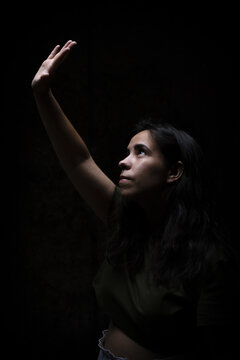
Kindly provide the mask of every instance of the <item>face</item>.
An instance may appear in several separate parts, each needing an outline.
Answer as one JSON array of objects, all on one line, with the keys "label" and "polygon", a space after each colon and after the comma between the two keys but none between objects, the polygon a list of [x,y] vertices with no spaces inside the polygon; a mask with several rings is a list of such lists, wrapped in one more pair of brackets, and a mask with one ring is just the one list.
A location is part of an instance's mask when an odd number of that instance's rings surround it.
[{"label": "face", "polygon": [[156,142],[152,136],[149,130],[144,130],[135,135],[131,140],[127,148],[128,150],[128,154],[126,158],[119,162],[121,170],[119,185],[122,195],[127,198],[140,202],[145,202],[155,198],[161,193],[163,187],[166,183],[168,174],[167,168],[165,164],[164,158],[159,149]]}]

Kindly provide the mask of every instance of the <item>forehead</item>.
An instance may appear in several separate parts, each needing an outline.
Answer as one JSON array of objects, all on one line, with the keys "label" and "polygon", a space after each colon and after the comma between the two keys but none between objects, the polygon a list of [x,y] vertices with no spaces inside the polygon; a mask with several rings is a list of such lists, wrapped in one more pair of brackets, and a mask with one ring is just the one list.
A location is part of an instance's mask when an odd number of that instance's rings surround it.
[{"label": "forehead", "polygon": [[148,130],[144,130],[140,132],[133,136],[129,143],[128,147],[132,147],[136,144],[142,144],[148,147],[149,148],[153,151],[158,151],[159,153],[159,149],[155,140],[151,134],[152,133]]}]

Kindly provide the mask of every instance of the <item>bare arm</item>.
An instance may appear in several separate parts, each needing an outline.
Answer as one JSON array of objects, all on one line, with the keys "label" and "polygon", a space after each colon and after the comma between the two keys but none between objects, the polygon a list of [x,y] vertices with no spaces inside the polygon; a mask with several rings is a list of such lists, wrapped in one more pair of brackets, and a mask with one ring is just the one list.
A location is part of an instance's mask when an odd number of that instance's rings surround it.
[{"label": "bare arm", "polygon": [[113,182],[106,176],[96,164],[91,156],[87,147],[83,140],[66,116],[54,96],[51,90],[51,80],[57,68],[66,58],[69,54],[71,50],[77,43],[70,40],[60,49],[59,45],[55,47],[47,59],[43,62],[32,81],[32,87],[34,96],[39,113],[50,140],[62,166],[79,193],[88,204],[95,212],[100,219],[106,222],[109,207],[115,186]]}]

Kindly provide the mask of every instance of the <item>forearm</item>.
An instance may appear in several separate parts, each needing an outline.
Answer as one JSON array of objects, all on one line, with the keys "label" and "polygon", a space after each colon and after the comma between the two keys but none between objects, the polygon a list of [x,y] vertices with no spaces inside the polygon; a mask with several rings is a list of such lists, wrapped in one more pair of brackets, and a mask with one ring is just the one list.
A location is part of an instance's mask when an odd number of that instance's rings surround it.
[{"label": "forearm", "polygon": [[50,90],[45,93],[41,94],[34,93],[34,96],[39,113],[44,126],[59,160],[62,166],[67,173],[71,173],[75,166],[81,162],[89,158],[90,154],[86,145],[64,113],[54,96],[51,90]]}]

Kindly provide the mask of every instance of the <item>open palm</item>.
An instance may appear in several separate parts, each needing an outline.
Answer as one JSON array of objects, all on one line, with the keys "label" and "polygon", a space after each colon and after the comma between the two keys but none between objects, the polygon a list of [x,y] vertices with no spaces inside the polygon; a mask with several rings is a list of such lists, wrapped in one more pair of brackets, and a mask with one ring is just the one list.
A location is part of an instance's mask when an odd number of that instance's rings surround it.
[{"label": "open palm", "polygon": [[49,89],[52,77],[59,65],[66,59],[69,54],[71,49],[76,45],[75,41],[70,40],[66,42],[62,48],[60,48],[60,45],[55,46],[55,47],[50,54],[46,60],[44,61],[35,75],[32,81],[32,88],[36,91],[43,91]]}]

